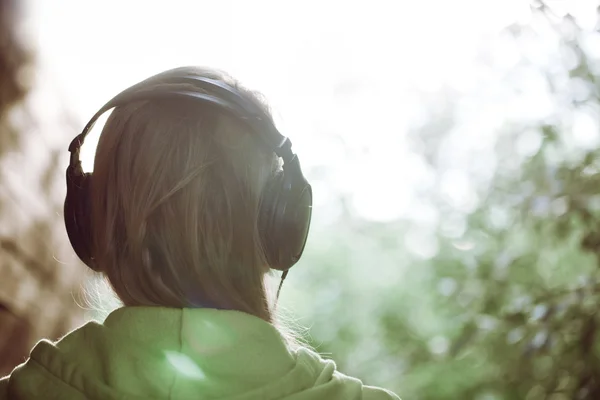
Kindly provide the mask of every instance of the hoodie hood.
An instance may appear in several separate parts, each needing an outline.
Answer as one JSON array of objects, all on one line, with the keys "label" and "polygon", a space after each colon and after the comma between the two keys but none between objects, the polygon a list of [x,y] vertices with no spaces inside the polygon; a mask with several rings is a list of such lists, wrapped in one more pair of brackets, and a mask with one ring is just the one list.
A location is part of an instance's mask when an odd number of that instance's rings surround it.
[{"label": "hoodie hood", "polygon": [[43,339],[33,349],[29,360],[15,369],[6,382],[7,398],[28,400],[36,398],[53,399],[100,399],[105,400],[148,399],[289,400],[348,399],[399,399],[385,390],[365,386],[358,380],[339,373],[333,361],[323,359],[317,354],[305,348],[290,350],[280,332],[270,323],[243,312],[208,309],[175,309],[152,307],[125,307],[112,312],[103,324],[91,321],[54,344]]}]

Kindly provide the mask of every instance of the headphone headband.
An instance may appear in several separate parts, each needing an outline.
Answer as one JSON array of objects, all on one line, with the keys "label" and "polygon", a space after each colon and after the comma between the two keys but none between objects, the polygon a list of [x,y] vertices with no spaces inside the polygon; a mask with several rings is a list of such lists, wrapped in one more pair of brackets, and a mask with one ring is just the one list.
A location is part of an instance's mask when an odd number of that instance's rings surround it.
[{"label": "headphone headband", "polygon": [[[186,75],[182,76],[175,75],[170,77],[166,74],[159,74],[134,85],[118,94],[105,104],[91,119],[86,125],[80,134],[73,139],[69,146],[69,152],[71,153],[70,164],[74,167],[79,161],[79,151],[84,142],[85,138],[100,117],[106,112],[116,107],[133,102],[171,98],[191,98],[215,106],[231,114],[239,120],[247,124],[257,134],[259,138],[269,149],[283,159],[284,163],[292,160],[295,156],[291,149],[292,145],[291,141],[280,133],[260,108],[250,101],[244,101],[244,95],[234,88],[221,81],[213,79]],[[184,84],[189,83],[209,92],[205,93],[188,90],[173,90],[166,87],[152,88],[160,84]],[[215,92],[216,96],[209,93]]]}]

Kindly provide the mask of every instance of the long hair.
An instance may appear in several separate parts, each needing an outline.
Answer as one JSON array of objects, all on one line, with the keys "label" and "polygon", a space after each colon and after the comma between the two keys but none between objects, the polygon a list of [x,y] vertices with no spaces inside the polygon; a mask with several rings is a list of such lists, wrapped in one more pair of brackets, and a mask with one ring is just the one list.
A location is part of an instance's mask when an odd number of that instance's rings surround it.
[{"label": "long hair", "polygon": [[[237,310],[251,314],[271,323],[274,318],[265,279],[269,270],[258,228],[259,210],[262,195],[269,180],[281,168],[278,157],[259,142],[255,134],[243,122],[215,108],[186,99],[142,101],[116,108],[107,120],[97,146],[91,187],[95,266],[105,274],[116,294],[126,306],[207,307]],[[269,111],[260,96],[243,88],[223,72],[196,68],[182,68],[176,71],[221,80],[235,87],[264,110],[266,117],[271,118]],[[157,86],[170,84],[156,80]],[[176,88],[187,88],[177,83]]]}]

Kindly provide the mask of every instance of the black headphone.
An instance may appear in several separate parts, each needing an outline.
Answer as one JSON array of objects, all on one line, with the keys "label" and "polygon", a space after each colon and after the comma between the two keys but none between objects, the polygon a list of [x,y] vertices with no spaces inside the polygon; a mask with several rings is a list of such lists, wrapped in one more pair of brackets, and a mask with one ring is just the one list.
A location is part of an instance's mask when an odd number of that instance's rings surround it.
[{"label": "black headphone", "polygon": [[[85,126],[81,134],[75,137],[69,146],[70,164],[66,169],[67,192],[64,205],[64,220],[69,239],[76,254],[89,267],[96,270],[92,248],[92,231],[90,218],[91,202],[89,191],[93,173],[83,173],[80,158],[80,149],[86,136],[100,116],[111,109],[134,102],[161,99],[189,99],[204,104],[210,104],[246,123],[256,135],[257,139],[283,160],[283,172],[274,176],[267,185],[262,195],[259,219],[259,226],[262,242],[269,266],[274,269],[286,272],[300,259],[304,249],[310,226],[312,210],[312,188],[302,173],[298,157],[291,150],[291,141],[280,133],[271,121],[260,108],[237,89],[219,80],[185,74],[176,69],[166,71],[151,77],[121,92],[102,107]],[[168,87],[174,84],[191,84],[192,89],[175,89]]]}]

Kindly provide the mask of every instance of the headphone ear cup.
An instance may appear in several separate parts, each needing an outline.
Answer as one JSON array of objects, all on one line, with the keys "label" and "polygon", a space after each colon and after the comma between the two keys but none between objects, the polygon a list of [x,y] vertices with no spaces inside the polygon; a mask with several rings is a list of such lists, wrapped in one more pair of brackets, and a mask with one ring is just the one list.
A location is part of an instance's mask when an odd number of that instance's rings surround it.
[{"label": "headphone ear cup", "polygon": [[267,261],[270,267],[276,269],[279,264],[280,240],[277,236],[276,218],[276,214],[278,207],[280,190],[282,185],[283,177],[283,172],[279,171],[275,176],[270,179],[263,190],[260,206],[259,217],[259,231],[261,236],[261,240]]},{"label": "headphone ear cup", "polygon": [[[286,271],[298,261],[304,249],[310,225],[312,208],[312,191],[310,186],[301,175],[296,177],[288,176],[281,172],[273,178],[264,193],[261,210],[261,231],[267,259],[271,268],[282,271]],[[294,184],[290,183],[293,178]]]},{"label": "headphone ear cup", "polygon": [[66,176],[67,184],[67,192],[64,205],[64,215],[65,225],[69,239],[74,250],[78,257],[89,267],[95,270],[93,263],[92,251],[91,218],[90,190],[92,175],[89,173],[82,173],[69,165]]}]

